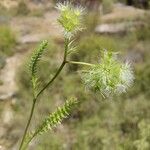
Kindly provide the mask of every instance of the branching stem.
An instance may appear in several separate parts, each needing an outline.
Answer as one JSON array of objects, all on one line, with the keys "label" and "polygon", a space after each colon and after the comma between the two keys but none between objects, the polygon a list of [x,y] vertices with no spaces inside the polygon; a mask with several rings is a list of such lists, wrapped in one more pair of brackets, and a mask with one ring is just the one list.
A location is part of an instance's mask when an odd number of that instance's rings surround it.
[{"label": "branching stem", "polygon": [[[94,64],[87,63],[83,62],[70,61],[66,61],[68,48],[69,43],[69,39],[65,38],[65,48],[63,61],[59,68],[58,69],[56,73],[50,81],[36,94],[38,95],[34,95],[33,103],[32,106],[29,118],[24,132],[22,140],[20,145],[19,150],[21,150],[24,145],[24,142],[27,134],[28,129],[32,119],[35,107],[35,105],[39,96],[45,91],[45,89],[49,87],[54,81],[58,76],[64,67],[66,63],[74,64],[83,65],[89,66],[93,66]],[[34,135],[33,136],[31,140],[33,139],[36,134]],[[29,144],[30,140],[29,142],[27,144]],[[28,145],[25,145],[25,147],[26,146]],[[34,91],[34,88],[33,89]]]},{"label": "branching stem", "polygon": [[39,96],[43,93],[46,88],[50,86],[60,73],[65,65],[66,63],[67,52],[68,48],[69,40],[67,39],[65,39],[65,48],[63,61],[56,73],[50,81],[43,87],[35,97],[33,101],[31,112],[26,126],[23,136],[19,149],[20,150],[22,149],[24,142],[25,139],[27,134],[28,129],[32,119],[35,107],[35,105]]},{"label": "branching stem", "polygon": [[27,132],[32,119],[35,107],[36,102],[38,98],[48,86],[50,86],[60,73],[63,68],[65,65],[66,64],[64,60],[58,70],[54,76],[42,89],[37,95],[33,101],[31,112],[26,126],[23,136],[19,149],[20,150],[22,149],[24,141],[26,137]]},{"label": "branching stem", "polygon": [[30,114],[26,127],[24,132],[22,140],[20,145],[19,150],[21,150],[23,146],[25,138],[26,138],[26,136],[30,123],[31,122],[34,111],[35,106],[36,102],[34,99],[33,102]]},{"label": "branching stem", "polygon": [[54,80],[55,80],[62,70],[66,63],[63,61],[63,62],[54,76],[41,90],[38,94],[37,93],[36,99],[37,101],[37,99],[46,88],[52,84]]},{"label": "branching stem", "polygon": [[70,61],[66,61],[66,63],[73,64],[75,64],[87,66],[94,66],[94,64],[82,62]]}]

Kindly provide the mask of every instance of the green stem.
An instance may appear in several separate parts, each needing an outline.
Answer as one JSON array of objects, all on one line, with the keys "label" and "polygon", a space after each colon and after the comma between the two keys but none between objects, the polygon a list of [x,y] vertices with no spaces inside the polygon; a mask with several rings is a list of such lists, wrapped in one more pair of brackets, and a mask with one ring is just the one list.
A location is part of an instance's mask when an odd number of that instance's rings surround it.
[{"label": "green stem", "polygon": [[34,98],[33,102],[30,114],[26,127],[24,132],[22,140],[20,145],[19,150],[21,150],[24,143],[24,141],[26,137],[27,132],[31,121],[32,119],[33,114],[35,106],[36,100]]},{"label": "green stem", "polygon": [[[61,65],[55,75],[43,88],[37,95],[35,98],[35,103],[37,99],[39,97],[42,92],[43,94],[43,92],[48,86],[52,84],[52,83],[57,77],[65,65],[66,63],[75,64],[84,65],[89,66],[93,66],[94,64],[87,63],[83,62],[69,61],[65,61],[66,57],[64,57],[64,59],[63,63]],[[33,113],[35,104],[34,102],[34,105],[33,105],[31,113],[29,119],[25,132],[23,140],[24,141],[26,134],[28,128],[31,120],[32,118]],[[35,137],[37,133],[34,133],[34,134],[30,140],[27,144],[31,142],[31,140]],[[64,53],[66,54],[64,56],[67,54],[68,53]],[[65,51],[66,52],[67,48]],[[20,148],[19,150],[21,150]]]},{"label": "green stem", "polygon": [[57,77],[60,73],[65,65],[66,64],[64,60],[63,62],[54,76],[41,90],[37,95],[36,98],[37,99],[41,94],[48,86],[52,84],[52,83]]},{"label": "green stem", "polygon": [[43,88],[37,95],[34,100],[32,106],[31,112],[26,126],[23,136],[19,149],[20,150],[21,150],[26,136],[28,129],[32,119],[34,110],[35,108],[35,106],[37,99],[44,90],[49,86],[50,86],[60,73],[63,68],[65,65],[66,64],[64,60],[58,70],[54,76]]},{"label": "green stem", "polygon": [[32,140],[38,133],[36,131],[30,138],[27,142],[27,144],[26,142],[23,148],[23,150],[25,150],[26,149],[28,145]]},{"label": "green stem", "polygon": [[[70,39],[65,38],[65,47],[64,58],[62,63],[56,73],[50,81],[42,88],[36,96],[34,94],[34,98],[30,114],[25,130],[23,136],[19,149],[20,150],[21,150],[24,145],[22,144],[24,144],[24,140],[25,140],[28,129],[32,119],[35,107],[36,102],[38,98],[44,91],[47,87],[49,87],[58,76],[64,67],[66,63],[75,64],[90,66],[93,66],[93,64],[82,62],[70,61],[66,61],[68,48],[69,40]],[[26,142],[25,149],[31,141],[36,135],[36,133],[35,133],[30,140],[29,142],[28,140],[27,144]]]},{"label": "green stem", "polygon": [[44,88],[37,94],[36,98],[38,98],[43,91],[56,79],[54,78],[58,78],[57,77],[65,65],[66,63],[67,53],[68,49],[69,39],[65,38],[65,47],[64,58],[62,63],[60,67],[53,78],[44,86],[46,87],[42,87]]},{"label": "green stem", "polygon": [[69,39],[65,37],[65,50],[64,57],[64,61],[66,61],[68,48],[69,43]]},{"label": "green stem", "polygon": [[94,64],[82,62],[70,61],[66,61],[66,63],[73,64],[83,65],[88,66],[94,66]]}]

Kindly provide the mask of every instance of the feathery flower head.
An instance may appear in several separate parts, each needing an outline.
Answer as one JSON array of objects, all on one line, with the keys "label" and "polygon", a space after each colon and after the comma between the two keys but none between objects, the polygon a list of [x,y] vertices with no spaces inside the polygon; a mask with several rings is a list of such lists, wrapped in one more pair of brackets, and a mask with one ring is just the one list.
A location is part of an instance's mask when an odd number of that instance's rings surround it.
[{"label": "feathery flower head", "polygon": [[129,63],[121,64],[117,59],[116,54],[111,52],[105,51],[104,53],[100,64],[93,65],[90,69],[82,73],[82,78],[85,84],[88,88],[93,90],[96,91],[100,91],[102,95],[106,96],[107,98],[109,95],[116,94],[114,93],[119,94],[125,92],[126,92],[127,88],[131,86],[134,79],[133,72],[131,67]]},{"label": "feathery flower head", "polygon": [[81,30],[81,20],[83,12],[83,8],[81,7],[76,7],[76,8],[71,5],[71,4],[67,2],[65,3],[58,3],[56,7],[60,12],[60,18],[59,16],[58,21],[63,28],[64,28],[65,34],[71,35],[75,32],[79,30]]}]

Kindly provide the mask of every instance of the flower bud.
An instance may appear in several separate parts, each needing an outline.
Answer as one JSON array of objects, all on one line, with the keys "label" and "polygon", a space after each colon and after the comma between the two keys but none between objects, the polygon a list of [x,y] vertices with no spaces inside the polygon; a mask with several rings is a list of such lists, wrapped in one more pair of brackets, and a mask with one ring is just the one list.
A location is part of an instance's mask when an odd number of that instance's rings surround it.
[{"label": "flower bud", "polygon": [[56,8],[60,11],[60,18],[59,16],[58,21],[63,28],[64,28],[65,34],[71,35],[76,31],[81,30],[81,18],[83,10],[83,8],[79,7],[75,8],[69,3],[65,3],[63,4],[59,3]]}]

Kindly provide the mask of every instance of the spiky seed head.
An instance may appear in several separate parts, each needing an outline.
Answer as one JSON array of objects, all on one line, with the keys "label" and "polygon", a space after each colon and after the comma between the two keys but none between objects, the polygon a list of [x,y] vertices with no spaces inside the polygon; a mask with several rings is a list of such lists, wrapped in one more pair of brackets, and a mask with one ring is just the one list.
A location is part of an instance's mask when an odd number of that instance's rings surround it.
[{"label": "spiky seed head", "polygon": [[81,26],[81,20],[83,12],[84,9],[81,7],[76,7],[76,8],[71,5],[71,4],[67,2],[65,3],[58,3],[56,6],[56,7],[60,12],[60,17],[58,19],[59,24],[64,28],[65,34],[65,35],[70,37],[71,36],[77,31],[82,29]]},{"label": "spiky seed head", "polygon": [[95,91],[100,91],[102,95],[106,96],[107,97],[115,93],[118,94],[125,92],[126,92],[127,88],[131,86],[133,82],[134,78],[133,71],[129,63],[125,63],[125,64],[122,63],[117,60],[116,54],[111,52],[105,51],[101,60],[101,63],[99,64],[93,65],[90,69],[83,72],[82,75],[83,82],[85,83],[86,87]]}]

